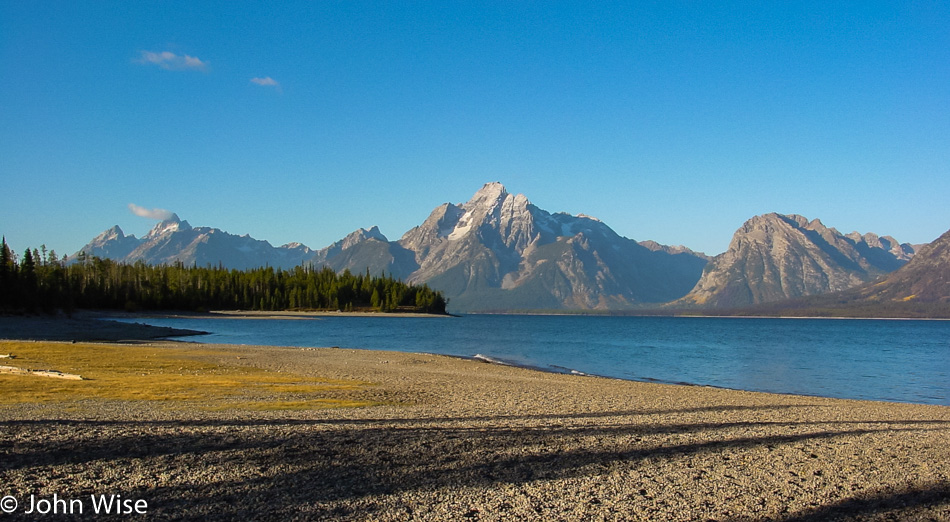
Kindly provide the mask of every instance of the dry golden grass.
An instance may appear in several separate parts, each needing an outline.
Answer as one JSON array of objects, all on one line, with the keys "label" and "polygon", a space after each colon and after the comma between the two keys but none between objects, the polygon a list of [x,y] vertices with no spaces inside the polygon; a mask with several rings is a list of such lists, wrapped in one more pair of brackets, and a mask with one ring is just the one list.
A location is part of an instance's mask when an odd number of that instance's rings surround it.
[{"label": "dry golden grass", "polygon": [[215,410],[229,408],[256,410],[291,410],[365,406],[377,403],[346,396],[366,389],[371,383],[352,380],[324,379],[237,365],[220,365],[202,361],[201,357],[213,354],[199,347],[183,347],[105,344],[0,341],[0,353],[13,355],[14,359],[4,359],[5,364],[31,370],[48,369],[82,376],[82,381],[72,381],[27,375],[0,375],[0,406],[30,403],[60,404],[67,407],[89,400],[151,401],[173,409],[198,408]]}]

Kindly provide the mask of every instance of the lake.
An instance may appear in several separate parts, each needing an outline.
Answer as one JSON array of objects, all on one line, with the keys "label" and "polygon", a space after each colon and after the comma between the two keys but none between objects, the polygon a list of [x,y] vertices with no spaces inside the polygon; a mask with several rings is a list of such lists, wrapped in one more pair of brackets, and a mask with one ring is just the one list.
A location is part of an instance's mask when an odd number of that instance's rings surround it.
[{"label": "lake", "polygon": [[844,398],[950,405],[950,322],[913,320],[640,317],[485,315],[470,315],[456,318],[370,317],[324,317],[312,319],[229,319],[173,318],[119,319],[157,325],[208,331],[210,335],[180,339],[210,343],[349,348],[430,353],[470,357],[477,355],[505,363],[559,372],[576,372],[631,380],[702,385],[745,390]]}]

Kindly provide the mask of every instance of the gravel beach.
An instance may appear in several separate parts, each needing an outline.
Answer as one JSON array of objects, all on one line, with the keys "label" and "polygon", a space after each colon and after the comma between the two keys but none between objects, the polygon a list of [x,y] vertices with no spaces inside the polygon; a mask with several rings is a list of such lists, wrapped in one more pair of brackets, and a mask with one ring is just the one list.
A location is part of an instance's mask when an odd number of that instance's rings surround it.
[{"label": "gravel beach", "polygon": [[[0,406],[0,495],[15,499],[15,509],[3,498],[4,518],[37,519],[30,507],[57,509],[46,518],[95,518],[92,496],[120,495],[129,511],[120,518],[234,520],[950,520],[950,411],[949,407],[840,400],[646,383],[547,373],[442,356],[356,350],[209,345],[145,341],[132,345],[107,345],[129,350],[173,350],[205,365],[258,370],[296,380],[358,383],[326,394],[371,405],[362,407],[250,409],[237,402],[229,407],[202,407],[193,402],[91,398],[58,402],[16,402]],[[0,354],[22,346],[0,343]],[[41,379],[29,376],[0,376],[4,379]]]}]

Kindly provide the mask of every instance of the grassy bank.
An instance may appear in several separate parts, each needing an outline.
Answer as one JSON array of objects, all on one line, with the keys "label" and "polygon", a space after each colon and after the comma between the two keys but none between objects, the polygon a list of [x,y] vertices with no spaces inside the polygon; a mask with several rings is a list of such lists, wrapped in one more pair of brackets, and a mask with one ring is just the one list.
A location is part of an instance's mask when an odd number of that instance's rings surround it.
[{"label": "grassy bank", "polygon": [[[373,384],[355,380],[329,379],[232,364],[219,364],[203,360],[213,352],[194,345],[167,346],[3,341],[0,345],[0,354],[11,354],[13,358],[3,360],[1,364],[27,370],[50,370],[82,376],[82,380],[70,380],[28,375],[0,375],[0,406],[29,403],[57,403],[69,408],[76,408],[90,401],[147,401],[163,407],[188,410],[229,408],[258,410],[265,409],[279,410],[366,406],[377,403],[350,397]],[[218,358],[233,358],[236,364],[242,360],[240,354],[217,350],[212,353]]]}]

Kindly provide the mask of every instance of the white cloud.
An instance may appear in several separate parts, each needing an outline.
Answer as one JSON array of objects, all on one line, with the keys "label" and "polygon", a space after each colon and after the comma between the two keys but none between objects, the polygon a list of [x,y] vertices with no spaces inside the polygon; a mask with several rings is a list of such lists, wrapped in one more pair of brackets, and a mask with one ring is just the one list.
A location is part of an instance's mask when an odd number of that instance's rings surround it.
[{"label": "white cloud", "polygon": [[162,220],[162,221],[170,219],[176,215],[168,210],[155,208],[156,209],[148,209],[137,205],[131,202],[128,207],[132,213],[138,216],[150,219]]},{"label": "white cloud", "polygon": [[141,51],[141,56],[136,63],[156,65],[167,70],[206,70],[208,63],[203,61],[196,57],[185,55],[181,56],[168,51],[159,52]]},{"label": "white cloud", "polygon": [[263,78],[253,78],[249,81],[258,85],[267,86],[278,86],[279,84],[277,81],[270,77],[265,77]]},{"label": "white cloud", "polygon": [[261,86],[270,87],[274,87],[278,92],[282,92],[279,82],[268,76],[269,77],[259,77],[251,78],[250,82]]}]

